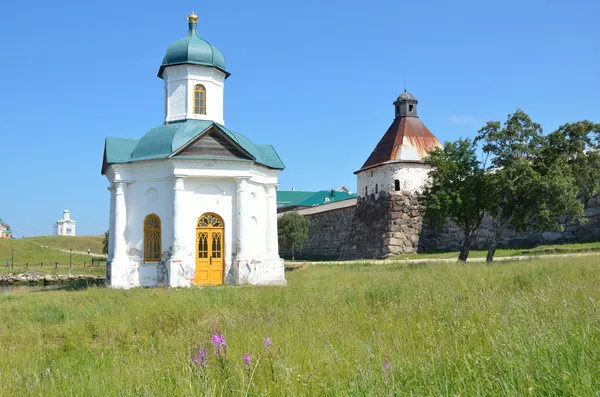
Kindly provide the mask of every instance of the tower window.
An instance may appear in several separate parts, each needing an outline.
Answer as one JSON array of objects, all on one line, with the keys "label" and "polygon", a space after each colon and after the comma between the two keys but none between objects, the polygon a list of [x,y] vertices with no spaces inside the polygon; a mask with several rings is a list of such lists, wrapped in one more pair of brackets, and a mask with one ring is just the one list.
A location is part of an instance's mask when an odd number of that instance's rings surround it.
[{"label": "tower window", "polygon": [[365,186],[365,196],[369,195],[368,194],[368,188],[369,187]]},{"label": "tower window", "polygon": [[400,181],[397,179],[396,179],[394,184],[395,186],[395,191],[400,191]]},{"label": "tower window", "polygon": [[206,88],[202,85],[199,84],[194,87],[194,114],[206,115]]},{"label": "tower window", "polygon": [[411,103],[409,106],[409,112],[412,112],[413,110],[413,106]]},{"label": "tower window", "polygon": [[375,194],[379,193],[378,192],[378,184],[376,184],[375,187]]}]

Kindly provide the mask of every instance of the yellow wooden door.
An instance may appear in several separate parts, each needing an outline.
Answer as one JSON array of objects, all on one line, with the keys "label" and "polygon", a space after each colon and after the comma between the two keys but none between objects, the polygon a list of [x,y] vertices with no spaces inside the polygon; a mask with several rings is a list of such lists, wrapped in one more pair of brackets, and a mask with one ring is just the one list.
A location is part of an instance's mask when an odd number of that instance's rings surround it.
[{"label": "yellow wooden door", "polygon": [[217,214],[205,214],[199,218],[197,225],[196,234],[197,248],[196,261],[195,284],[201,285],[214,284],[223,284],[224,264],[223,258],[224,256],[224,229],[222,220]]}]

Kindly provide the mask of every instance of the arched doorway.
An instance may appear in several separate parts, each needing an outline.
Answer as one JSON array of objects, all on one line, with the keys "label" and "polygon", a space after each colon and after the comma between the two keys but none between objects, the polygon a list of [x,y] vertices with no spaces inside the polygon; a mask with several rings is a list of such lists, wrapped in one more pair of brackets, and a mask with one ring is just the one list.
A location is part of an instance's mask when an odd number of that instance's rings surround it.
[{"label": "arched doorway", "polygon": [[219,284],[223,284],[224,264],[224,224],[222,219],[219,215],[212,213],[205,213],[197,220],[196,239],[196,267],[194,283],[198,285]]}]

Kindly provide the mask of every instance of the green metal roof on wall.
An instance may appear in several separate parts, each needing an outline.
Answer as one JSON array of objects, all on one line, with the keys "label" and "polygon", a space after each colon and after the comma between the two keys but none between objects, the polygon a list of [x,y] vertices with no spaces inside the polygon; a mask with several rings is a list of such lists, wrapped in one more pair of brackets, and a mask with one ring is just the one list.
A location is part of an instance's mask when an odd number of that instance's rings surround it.
[{"label": "green metal roof on wall", "polygon": [[209,130],[213,127],[219,130],[243,151],[247,153],[252,160],[273,169],[284,169],[285,166],[271,145],[255,145],[243,135],[233,131],[220,124],[205,120],[184,120],[161,125],[149,131],[140,139],[106,138],[105,149],[102,172],[103,174],[109,164],[134,162],[167,158],[187,144]]},{"label": "green metal roof on wall", "polygon": [[189,27],[187,36],[174,42],[168,47],[161,66],[158,73],[158,77],[162,77],[165,67],[174,65],[187,64],[203,65],[215,67],[225,73],[226,77],[230,75],[226,70],[226,65],[225,58],[222,52],[200,37],[197,32],[196,27],[198,17],[194,14],[188,15]]},{"label": "green metal roof on wall", "polygon": [[317,192],[309,191],[287,191],[277,190],[277,206],[286,206],[294,202],[303,200],[311,196]]},{"label": "green metal roof on wall", "polygon": [[277,202],[279,208],[300,207],[311,207],[349,199],[356,197],[356,194],[351,194],[344,192],[333,190],[322,190],[324,191],[311,192],[289,191],[277,191]]}]

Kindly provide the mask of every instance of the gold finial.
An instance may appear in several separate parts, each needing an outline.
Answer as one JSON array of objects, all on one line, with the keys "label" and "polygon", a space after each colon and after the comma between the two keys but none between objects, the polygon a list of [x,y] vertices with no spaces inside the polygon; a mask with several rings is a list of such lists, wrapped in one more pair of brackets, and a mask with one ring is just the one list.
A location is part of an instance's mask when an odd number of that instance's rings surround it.
[{"label": "gold finial", "polygon": [[198,20],[198,16],[192,10],[192,13],[188,15],[187,20],[192,23],[196,23]]}]

